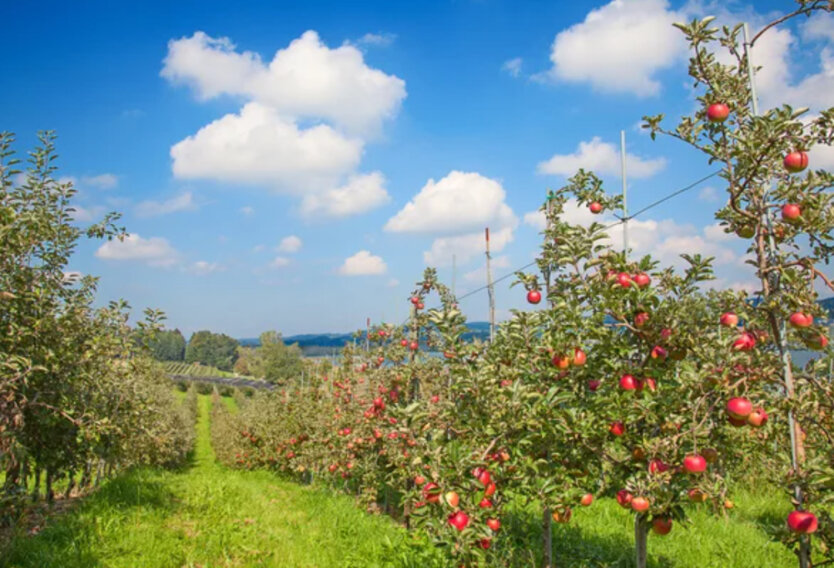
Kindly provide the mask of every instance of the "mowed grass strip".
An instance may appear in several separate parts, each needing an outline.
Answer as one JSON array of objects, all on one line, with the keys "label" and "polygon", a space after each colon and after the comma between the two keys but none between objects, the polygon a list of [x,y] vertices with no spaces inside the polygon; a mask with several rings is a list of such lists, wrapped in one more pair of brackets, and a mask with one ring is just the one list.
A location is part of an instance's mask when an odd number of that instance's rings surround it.
[{"label": "mowed grass strip", "polygon": [[[352,499],[329,491],[282,481],[269,472],[231,470],[216,463],[210,441],[209,423],[210,397],[200,396],[197,441],[191,466],[178,472],[139,469],[111,480],[74,510],[55,519],[38,536],[17,538],[0,556],[0,567],[132,568],[295,567],[339,568],[387,566],[403,568],[428,568],[444,565],[429,546],[418,544],[388,518],[368,515],[355,506]],[[789,507],[782,495],[740,493],[728,518],[715,518],[704,508],[694,510],[688,526],[676,524],[670,536],[649,536],[649,566],[682,568],[767,566],[775,568],[796,566],[795,557],[772,537],[780,529]],[[632,515],[610,499],[597,499],[590,508],[576,508],[570,524],[554,526],[554,554],[557,567],[633,567]],[[496,543],[503,561],[515,567],[541,565],[541,527],[535,506],[508,511]]]},{"label": "mowed grass strip", "polygon": [[196,449],[192,467],[180,472],[140,469],[111,480],[73,511],[56,519],[36,537],[18,537],[0,557],[0,567],[48,567],[87,568],[94,567],[145,568],[182,567],[345,567],[386,566],[403,555],[407,534],[387,518],[365,515],[349,498],[282,481],[266,471],[233,471],[216,464],[209,440],[209,396],[201,396]]}]

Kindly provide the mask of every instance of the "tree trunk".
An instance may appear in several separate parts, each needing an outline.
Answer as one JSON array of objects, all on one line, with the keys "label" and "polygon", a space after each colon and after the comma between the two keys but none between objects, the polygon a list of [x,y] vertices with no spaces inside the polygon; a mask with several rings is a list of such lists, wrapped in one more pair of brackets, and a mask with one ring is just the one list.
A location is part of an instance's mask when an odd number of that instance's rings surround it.
[{"label": "tree trunk", "polygon": [[71,470],[68,474],[68,484],[64,496],[65,499],[69,499],[71,495],[72,491],[75,486],[75,478],[76,472]]},{"label": "tree trunk", "polygon": [[36,466],[33,473],[33,478],[34,484],[31,497],[33,503],[37,503],[40,497],[40,489],[42,474],[40,467]]},{"label": "tree trunk", "polygon": [[552,543],[552,521],[551,512],[548,507],[544,507],[543,510],[542,522],[543,536],[543,568],[553,568]]},{"label": "tree trunk", "polygon": [[47,468],[46,473],[46,497],[47,503],[52,504],[54,500],[54,494],[52,486],[53,478],[53,474],[51,469]]},{"label": "tree trunk", "polygon": [[79,488],[84,489],[88,488],[91,482],[92,464],[91,460],[87,460],[85,466],[81,479],[79,483]]},{"label": "tree trunk", "polygon": [[798,553],[799,562],[800,568],[812,568],[811,558],[811,554],[810,537],[806,535],[800,536],[800,547]]},{"label": "tree trunk", "polygon": [[635,518],[635,548],[636,564],[637,568],[646,568],[647,558],[647,539],[648,529],[647,518],[645,514],[638,514]]}]

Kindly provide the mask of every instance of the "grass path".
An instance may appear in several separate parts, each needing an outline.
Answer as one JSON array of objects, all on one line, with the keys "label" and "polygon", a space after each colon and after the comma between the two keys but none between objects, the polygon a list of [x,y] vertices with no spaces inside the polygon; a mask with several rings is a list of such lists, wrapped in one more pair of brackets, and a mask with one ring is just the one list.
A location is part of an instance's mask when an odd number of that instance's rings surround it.
[{"label": "grass path", "polygon": [[17,539],[10,550],[0,557],[0,567],[124,568],[303,567],[345,567],[386,566],[385,560],[402,556],[398,549],[404,545],[404,533],[385,518],[368,516],[354,506],[352,500],[279,480],[268,472],[230,470],[216,463],[210,443],[209,423],[210,397],[200,396],[197,441],[192,466],[175,473],[151,469],[137,470],[110,481],[74,511],[61,517],[35,537]]},{"label": "grass path", "polygon": [[[210,396],[200,396],[196,448],[190,465],[177,472],[149,469],[135,470],[110,481],[73,511],[56,517],[37,537],[18,537],[7,551],[0,551],[0,568],[129,568],[302,567],[335,568],[368,567],[431,568],[430,549],[410,544],[405,532],[387,518],[366,515],[346,496],[282,481],[269,472],[232,470],[217,463],[210,442]],[[796,566],[793,556],[768,534],[784,523],[785,501],[781,495],[751,495],[743,492],[736,497],[737,507],[728,519],[715,519],[706,510],[693,511],[691,528],[677,526],[667,538],[649,537],[650,563],[651,568],[682,568],[766,566],[770,568]],[[559,567],[632,567],[631,514],[617,506],[613,499],[600,499],[587,509],[577,510],[570,524],[555,527],[554,550]],[[537,510],[510,511],[503,519],[502,548],[513,556],[513,566],[539,566],[541,534]]]}]

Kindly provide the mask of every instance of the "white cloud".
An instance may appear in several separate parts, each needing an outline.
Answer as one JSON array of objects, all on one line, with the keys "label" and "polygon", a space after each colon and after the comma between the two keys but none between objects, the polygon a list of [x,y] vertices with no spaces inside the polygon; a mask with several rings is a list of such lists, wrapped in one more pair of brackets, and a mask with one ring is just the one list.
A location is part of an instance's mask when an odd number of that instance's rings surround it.
[{"label": "white cloud", "polygon": [[[546,161],[538,163],[537,172],[543,174],[561,175],[567,177],[574,175],[579,168],[593,171],[599,175],[620,175],[621,167],[620,150],[612,144],[603,142],[600,137],[594,137],[588,142],[580,142],[577,152],[562,155],[556,154]],[[653,176],[665,167],[667,161],[663,158],[644,159],[627,152],[626,157],[626,171],[628,178],[647,178]]]},{"label": "white cloud", "polygon": [[345,217],[366,212],[376,208],[389,202],[391,198],[384,187],[385,179],[381,172],[373,172],[369,174],[355,175],[350,177],[345,185],[322,193],[310,193],[305,196],[301,204],[301,213],[307,217]]},{"label": "white cloud", "polygon": [[834,42],[834,13],[830,12],[816,12],[813,16],[804,21],[801,27],[802,37],[806,40],[815,40],[819,39],[826,40],[830,42]]},{"label": "white cloud", "polygon": [[393,287],[391,288],[398,286],[400,282],[396,278],[392,278],[388,281],[387,286],[389,287]]},{"label": "white cloud", "polygon": [[123,242],[116,239],[106,242],[99,247],[95,254],[96,257],[106,260],[118,260],[141,261],[153,266],[170,266],[176,263],[179,255],[166,239],[159,237],[153,237],[146,239],[135,233],[127,235]]},{"label": "white cloud", "polygon": [[396,34],[385,32],[387,33],[367,33],[356,41],[356,44],[362,46],[369,46],[386,47],[391,45],[396,39]]},{"label": "white cloud", "polygon": [[296,253],[301,249],[302,245],[302,240],[298,237],[294,235],[290,235],[282,239],[276,250],[283,253]]},{"label": "white cloud", "polygon": [[275,54],[271,62],[265,64],[259,55],[248,51],[238,52],[235,45],[227,38],[215,39],[198,30],[193,36],[170,41],[161,75],[169,80],[187,83],[193,87],[200,99],[206,100],[222,95],[240,96],[270,106],[282,115],[327,119],[353,132],[375,132],[382,121],[395,115],[406,95],[404,80],[366,66],[360,49],[348,44],[332,49],[326,46],[315,31],[308,31]]},{"label": "white cloud", "polygon": [[100,206],[95,206],[88,208],[75,204],[71,205],[73,210],[70,214],[73,221],[81,223],[87,223],[92,222],[100,217],[104,212],[105,208]]},{"label": "white cloud", "polygon": [[253,207],[249,206],[244,206],[239,209],[240,213],[246,216],[250,216],[254,214],[255,211]]},{"label": "white cloud", "polygon": [[321,185],[331,186],[358,165],[364,145],[359,139],[348,139],[327,125],[320,125],[304,130],[271,108],[258,103],[249,103],[242,108],[239,114],[229,114],[200,129],[195,135],[186,138],[171,148],[174,176],[182,178],[205,178],[235,182],[263,184],[295,193],[312,190]]},{"label": "white cloud", "polygon": [[505,202],[506,192],[499,182],[476,173],[453,171],[437,182],[430,178],[417,195],[386,223],[384,230],[392,232],[427,233],[444,234],[464,233],[489,227],[497,229],[515,225],[517,220],[511,209]]},{"label": "white cloud", "polygon": [[387,266],[381,257],[373,255],[368,250],[363,250],[358,252],[354,255],[346,259],[342,265],[338,270],[339,274],[348,276],[371,275],[379,275],[384,274],[387,270]]},{"label": "white cloud", "polygon": [[79,183],[83,186],[90,186],[105,190],[112,189],[118,185],[118,178],[116,175],[109,173],[106,173],[93,176],[82,176]]},{"label": "white cloud", "polygon": [[[430,250],[424,252],[424,263],[433,266],[450,266],[454,255],[459,264],[465,263],[479,255],[485,255],[485,235],[484,230],[462,235],[436,238],[433,242]],[[490,248],[491,254],[500,253],[513,239],[513,226],[490,232]]]},{"label": "white cloud", "polygon": [[519,77],[521,73],[523,61],[521,57],[517,57],[509,60],[503,63],[501,70],[504,71],[513,77]]},{"label": "white cloud", "polygon": [[211,263],[207,261],[195,261],[189,268],[189,272],[199,275],[207,275],[216,272],[224,271],[226,267],[218,263]]},{"label": "white cloud", "polygon": [[736,238],[734,234],[725,232],[724,227],[719,223],[715,223],[704,227],[703,232],[708,241],[717,242],[728,242],[732,241]]},{"label": "white cloud", "polygon": [[290,259],[285,257],[277,256],[272,261],[269,266],[272,268],[281,268],[286,266],[290,264]]},{"label": "white cloud", "polygon": [[[601,215],[591,213],[587,206],[581,206],[575,198],[571,198],[564,204],[562,218],[567,223],[588,227],[594,222],[606,224],[611,224],[617,220],[608,215]],[[545,229],[546,223],[544,212],[538,210],[525,214],[523,219],[525,223],[541,231]]]},{"label": "white cloud", "polygon": [[552,45],[550,57],[553,64],[552,69],[538,77],[588,84],[599,91],[631,93],[640,96],[656,95],[661,88],[656,76],[660,70],[673,66],[685,54],[686,46],[683,36],[672,24],[685,19],[683,15],[670,9],[667,0],[613,0],[604,6],[590,11],[584,21],[558,33]]},{"label": "white cloud", "polygon": [[159,202],[150,200],[142,202],[136,205],[135,212],[138,217],[149,217],[160,216],[181,211],[189,211],[194,210],[198,207],[194,201],[192,193],[188,191],[163,202]]}]

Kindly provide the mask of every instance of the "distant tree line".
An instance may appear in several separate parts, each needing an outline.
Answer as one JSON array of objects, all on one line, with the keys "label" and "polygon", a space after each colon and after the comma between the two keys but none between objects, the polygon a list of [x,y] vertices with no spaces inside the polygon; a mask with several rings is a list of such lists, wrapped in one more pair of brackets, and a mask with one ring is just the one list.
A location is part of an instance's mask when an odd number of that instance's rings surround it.
[{"label": "distant tree line", "polygon": [[259,347],[242,347],[237,340],[226,335],[206,330],[195,332],[187,343],[179,329],[158,331],[154,336],[146,341],[155,359],[162,361],[181,361],[209,366],[225,371],[233,371],[237,374],[259,378],[275,384],[284,384],[301,376],[304,367],[302,350],[296,343],[287,346],[278,331],[268,331],[259,335]]}]

